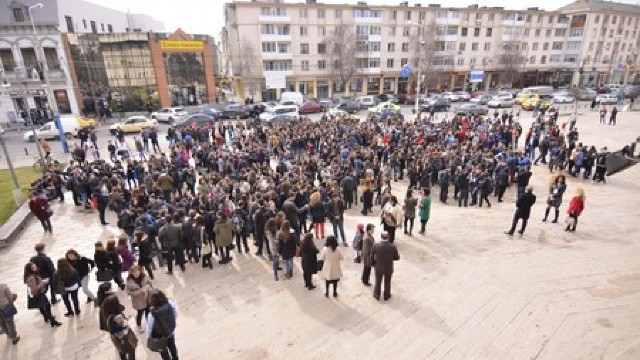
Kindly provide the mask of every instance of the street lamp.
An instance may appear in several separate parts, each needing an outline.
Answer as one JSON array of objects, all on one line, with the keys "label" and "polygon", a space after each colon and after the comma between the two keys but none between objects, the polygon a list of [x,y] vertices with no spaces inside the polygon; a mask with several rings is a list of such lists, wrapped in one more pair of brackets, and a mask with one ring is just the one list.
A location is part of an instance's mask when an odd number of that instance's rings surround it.
[{"label": "street lamp", "polygon": [[[420,51],[418,51],[418,72],[417,85],[415,95],[415,99],[414,110],[416,115],[419,114],[419,100],[421,89],[422,83],[421,85],[422,75],[422,60],[420,57]],[[411,27],[416,27],[419,29],[420,37],[418,47],[421,48],[425,45],[424,36],[424,29],[421,22],[414,24],[410,21],[407,21],[408,25]]]}]

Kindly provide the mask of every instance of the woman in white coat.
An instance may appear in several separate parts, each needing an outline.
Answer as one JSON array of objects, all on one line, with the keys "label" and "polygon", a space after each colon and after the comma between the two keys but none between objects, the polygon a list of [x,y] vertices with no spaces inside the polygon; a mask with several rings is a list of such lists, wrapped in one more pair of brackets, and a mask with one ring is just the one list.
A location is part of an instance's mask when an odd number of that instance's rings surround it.
[{"label": "woman in white coat", "polygon": [[325,245],[322,251],[322,256],[321,258],[324,262],[322,270],[322,275],[325,279],[325,297],[329,297],[329,285],[333,283],[333,296],[337,298],[337,286],[338,282],[342,276],[341,263],[343,256],[340,251],[336,237],[330,234],[326,239]]}]

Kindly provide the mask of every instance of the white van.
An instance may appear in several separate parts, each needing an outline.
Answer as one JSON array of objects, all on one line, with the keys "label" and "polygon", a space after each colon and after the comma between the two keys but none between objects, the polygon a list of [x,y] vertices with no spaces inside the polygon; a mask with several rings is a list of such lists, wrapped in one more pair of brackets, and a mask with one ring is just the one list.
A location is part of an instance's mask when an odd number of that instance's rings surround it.
[{"label": "white van", "polygon": [[283,104],[288,104],[286,105],[294,104],[300,106],[304,101],[304,96],[299,92],[282,92],[281,94],[281,98],[280,103]]},{"label": "white van", "polygon": [[[36,132],[39,138],[43,138],[47,140],[60,138],[60,133],[57,127],[55,122],[51,121],[46,123],[39,128],[35,129]],[[71,134],[73,137],[77,136],[78,130],[81,128],[77,117],[75,116],[71,116],[67,117],[61,117],[60,121],[63,131],[65,135]],[[32,131],[28,131],[23,134],[23,139],[26,141],[31,142],[35,141],[35,137]]]},{"label": "white van", "polygon": [[278,105],[259,115],[260,120],[269,121],[278,116],[285,115],[299,117],[299,109],[297,105]]},{"label": "white van", "polygon": [[378,103],[378,99],[374,96],[362,96],[357,98],[356,99],[356,103],[357,101],[361,109],[368,109],[368,108],[376,106]]}]

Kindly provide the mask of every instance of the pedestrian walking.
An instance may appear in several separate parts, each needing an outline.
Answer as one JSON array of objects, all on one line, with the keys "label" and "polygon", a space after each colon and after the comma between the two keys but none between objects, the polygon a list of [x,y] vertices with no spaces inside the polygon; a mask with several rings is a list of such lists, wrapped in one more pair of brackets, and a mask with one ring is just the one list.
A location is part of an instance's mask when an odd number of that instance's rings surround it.
[{"label": "pedestrian walking", "polygon": [[[78,290],[80,286],[80,278],[76,270],[66,258],[60,258],[57,263],[57,271],[51,286],[54,287],[57,293],[61,294],[67,311],[64,315],[66,317],[79,316],[81,312],[79,307],[78,294]],[[73,307],[72,309],[71,302],[73,302]]]},{"label": "pedestrian walking", "polygon": [[89,275],[95,266],[95,261],[86,257],[82,256],[74,249],[71,249],[66,252],[65,257],[69,261],[76,271],[80,280],[80,285],[84,293],[87,297],[87,303],[94,302],[96,298],[92,291],[89,288]]},{"label": "pedestrian walking", "polygon": [[317,268],[318,258],[317,256],[319,252],[313,240],[313,234],[309,233],[306,233],[303,238],[300,248],[301,254],[301,263],[302,267],[305,286],[308,290],[312,290],[316,288],[312,280],[313,274],[317,274]]},{"label": "pedestrian walking", "polygon": [[413,193],[411,189],[407,189],[406,195],[403,208],[404,212],[404,234],[409,234],[407,235],[412,236],[412,231],[414,226],[414,222],[416,215],[416,210],[418,203],[418,198],[413,197]]},{"label": "pedestrian walking", "polygon": [[17,313],[17,309],[14,302],[17,300],[17,294],[13,293],[7,285],[3,283],[0,283],[0,330],[6,334],[9,340],[15,345],[20,341],[20,337],[17,333],[14,318]]},{"label": "pedestrian walking", "polygon": [[49,279],[43,279],[39,274],[38,266],[34,262],[30,262],[25,265],[23,279],[28,288],[28,294],[27,305],[28,309],[38,309],[43,316],[44,320],[53,328],[63,325],[55,319],[51,312],[51,304],[46,295],[47,287],[49,284]]},{"label": "pedestrian walking", "polygon": [[40,221],[45,233],[50,232],[48,233],[52,234],[52,226],[50,218],[53,214],[53,211],[50,207],[49,201],[46,196],[34,191],[30,193],[29,207],[34,216]]},{"label": "pedestrian walking", "polygon": [[585,194],[584,189],[578,188],[575,194],[571,200],[567,211],[568,217],[566,222],[567,226],[566,225],[565,231],[570,231],[574,232],[576,229],[578,218],[582,213],[584,211],[586,198]]},{"label": "pedestrian walking", "polygon": [[[45,247],[46,247],[44,243],[39,243],[34,246],[34,250],[36,251],[36,255],[31,258],[30,262],[35,264],[38,269],[38,274],[48,285],[53,278],[56,271],[55,265],[54,264],[50,257],[45,254]],[[53,287],[48,287],[51,291],[51,304],[55,305],[58,301]],[[47,289],[45,289],[46,294]]]},{"label": "pedestrian walking", "polygon": [[136,318],[136,323],[139,332],[144,332],[141,323],[143,315],[146,319],[149,313],[149,296],[150,292],[153,288],[151,281],[145,273],[143,268],[137,265],[130,268],[129,270],[125,288],[127,293],[131,297],[132,307],[137,311]]},{"label": "pedestrian walking", "polygon": [[394,271],[394,261],[398,261],[400,258],[396,245],[390,242],[388,233],[384,232],[381,235],[381,242],[374,244],[371,255],[371,261],[375,270],[375,282],[373,295],[376,300],[380,300],[382,282],[384,281],[384,287],[383,298],[385,301],[391,298],[391,278]]},{"label": "pedestrian walking", "polygon": [[426,226],[430,218],[431,204],[431,200],[430,189],[426,188],[423,191],[423,195],[420,201],[419,208],[419,214],[420,218],[421,226],[419,233],[421,235],[425,235],[426,231]]},{"label": "pedestrian walking", "polygon": [[325,297],[329,297],[329,289],[330,285],[333,285],[333,297],[338,297],[337,286],[339,281],[343,275],[341,268],[341,263],[343,259],[343,255],[338,247],[338,242],[335,236],[329,235],[326,239],[325,245],[322,251],[321,259],[324,263],[322,270],[322,274],[325,280]]},{"label": "pedestrian walking", "polygon": [[371,267],[372,269],[373,264],[371,255],[375,241],[373,234],[374,234],[375,226],[372,224],[366,224],[366,232],[363,238],[362,251],[362,256],[363,270],[361,279],[362,283],[366,286],[371,286],[370,281]]},{"label": "pedestrian walking", "polygon": [[389,200],[385,205],[381,214],[384,231],[388,232],[389,236],[389,240],[392,244],[395,239],[395,232],[398,227],[402,227],[403,219],[402,209],[398,204],[397,198],[395,196],[391,196]]},{"label": "pedestrian walking", "polygon": [[522,236],[524,232],[530,215],[531,208],[534,204],[536,200],[536,197],[533,193],[533,189],[530,185],[526,189],[524,194],[517,200],[516,205],[516,211],[514,215],[511,228],[505,234],[512,236],[519,220],[522,219],[522,224],[521,229],[517,232]]},{"label": "pedestrian walking", "polygon": [[611,111],[610,116],[609,123],[607,124],[612,125],[614,125],[615,127],[616,123],[617,115],[618,111],[616,106],[614,106]]},{"label": "pedestrian walking", "polygon": [[172,301],[168,300],[165,294],[159,290],[153,290],[150,295],[150,312],[147,319],[146,331],[148,338],[148,346],[150,350],[159,352],[163,360],[178,360],[178,353],[176,345],[175,335],[176,321],[178,314],[177,305]]}]

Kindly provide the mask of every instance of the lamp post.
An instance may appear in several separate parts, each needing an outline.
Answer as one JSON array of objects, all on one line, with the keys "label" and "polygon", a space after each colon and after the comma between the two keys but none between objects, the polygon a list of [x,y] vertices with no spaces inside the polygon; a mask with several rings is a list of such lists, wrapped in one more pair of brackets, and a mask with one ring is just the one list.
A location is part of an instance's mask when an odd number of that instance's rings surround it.
[{"label": "lamp post", "polygon": [[[415,91],[414,111],[416,115],[419,113],[419,98],[421,93],[422,71],[422,59],[420,56],[420,51],[418,51],[418,74],[416,92]],[[417,27],[420,35],[418,46],[419,49],[425,45],[424,36],[424,29],[421,22],[414,24],[410,21],[408,21],[409,26],[413,27]]]},{"label": "lamp post", "polygon": [[[24,104],[26,108],[25,110],[27,118],[29,121],[36,145],[37,150],[42,163],[45,161],[43,153],[39,143],[39,139],[34,124],[33,120],[30,116],[30,112],[28,107],[27,86],[27,82],[23,83],[25,89],[23,98]],[[32,34],[33,43],[34,47],[34,51],[36,54],[36,59],[38,58],[39,48],[38,43],[36,35],[37,35],[36,29],[32,13],[34,9],[41,9],[45,6],[41,3],[38,3],[27,8],[33,33]],[[49,91],[46,91],[47,97],[47,102],[50,107],[51,103],[49,100]],[[46,72],[44,68],[44,62],[43,64],[43,74],[46,79]],[[34,73],[31,78],[35,79]],[[47,84],[46,80],[45,82],[43,85]],[[37,61],[36,64],[37,67]]]}]

